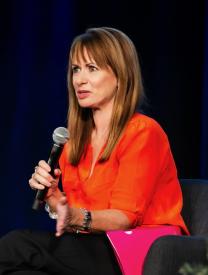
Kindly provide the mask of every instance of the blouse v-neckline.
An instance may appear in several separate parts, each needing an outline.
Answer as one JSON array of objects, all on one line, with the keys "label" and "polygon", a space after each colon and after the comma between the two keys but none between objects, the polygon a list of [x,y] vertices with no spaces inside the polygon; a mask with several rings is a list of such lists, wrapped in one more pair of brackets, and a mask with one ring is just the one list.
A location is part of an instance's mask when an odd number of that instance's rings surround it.
[{"label": "blouse v-neckline", "polygon": [[96,165],[97,165],[102,154],[106,145],[106,143],[103,145],[99,153],[97,158],[94,163],[93,165],[92,161],[93,163],[93,147],[91,143],[89,143],[87,147],[85,156],[83,157],[83,161],[81,161],[81,165],[78,166],[78,171],[79,177],[81,181],[85,182],[89,180],[94,176],[95,170]]}]

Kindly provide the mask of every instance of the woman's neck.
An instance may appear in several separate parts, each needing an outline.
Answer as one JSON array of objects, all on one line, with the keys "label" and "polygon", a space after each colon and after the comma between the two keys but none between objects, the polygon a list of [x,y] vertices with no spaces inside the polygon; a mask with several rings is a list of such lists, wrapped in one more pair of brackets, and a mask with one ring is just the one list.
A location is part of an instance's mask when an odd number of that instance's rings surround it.
[{"label": "woman's neck", "polygon": [[107,110],[95,109],[97,110],[93,110],[93,118],[95,126],[95,129],[94,129],[97,136],[103,135],[104,134],[109,131],[110,121],[111,123],[112,110],[108,111]]}]

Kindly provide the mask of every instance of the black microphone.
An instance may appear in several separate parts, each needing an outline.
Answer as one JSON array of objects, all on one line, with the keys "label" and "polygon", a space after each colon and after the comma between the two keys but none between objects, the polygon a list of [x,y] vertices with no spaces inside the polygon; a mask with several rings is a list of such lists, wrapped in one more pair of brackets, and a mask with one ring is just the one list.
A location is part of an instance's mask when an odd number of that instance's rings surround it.
[{"label": "black microphone", "polygon": [[[69,133],[67,129],[63,127],[59,127],[55,129],[53,133],[53,139],[54,143],[48,160],[48,163],[51,168],[50,174],[54,177],[54,169],[56,169],[57,168],[59,159],[63,149],[65,143],[68,141],[69,137]],[[43,190],[38,190],[32,206],[32,209],[37,210],[39,210],[42,205],[43,205],[45,196],[46,196],[48,189],[46,186]]]}]

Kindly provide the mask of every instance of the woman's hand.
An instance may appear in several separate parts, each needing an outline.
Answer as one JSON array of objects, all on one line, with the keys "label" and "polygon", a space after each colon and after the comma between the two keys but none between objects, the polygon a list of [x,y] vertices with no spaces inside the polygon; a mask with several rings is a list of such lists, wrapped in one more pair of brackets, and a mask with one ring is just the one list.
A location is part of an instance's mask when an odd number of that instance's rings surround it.
[{"label": "woman's hand", "polygon": [[57,189],[58,187],[59,178],[61,174],[61,173],[60,169],[55,169],[54,172],[55,178],[52,177],[49,173],[51,170],[50,166],[43,160],[39,161],[38,166],[36,166],[35,171],[32,175],[32,176],[29,180],[29,184],[32,189],[35,189],[42,190],[47,187],[48,189],[49,187],[48,192],[46,198],[50,197]]},{"label": "woman's hand", "polygon": [[66,231],[70,232],[70,226],[72,218],[72,212],[68,205],[66,196],[63,196],[59,201],[56,208],[57,215],[58,215],[56,227],[56,236],[58,237],[60,236]]},{"label": "woman's hand", "polygon": [[56,235],[57,237],[61,236],[64,232],[75,232],[77,228],[78,228],[82,225],[83,219],[83,212],[78,208],[73,208],[69,207],[66,196],[64,196],[59,199],[59,201],[56,207],[56,211],[58,218],[57,217],[56,231]]}]

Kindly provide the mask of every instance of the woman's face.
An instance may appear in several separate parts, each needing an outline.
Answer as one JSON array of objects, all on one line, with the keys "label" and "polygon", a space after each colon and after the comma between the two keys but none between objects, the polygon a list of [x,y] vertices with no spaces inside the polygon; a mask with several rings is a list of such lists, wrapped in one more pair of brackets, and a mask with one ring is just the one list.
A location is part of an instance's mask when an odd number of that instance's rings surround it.
[{"label": "woman's face", "polygon": [[110,67],[106,68],[100,68],[93,59],[90,58],[86,50],[84,52],[85,61],[80,57],[79,61],[75,59],[72,60],[72,81],[78,102],[81,107],[97,109],[103,109],[107,107],[112,108],[115,95],[117,88],[117,79]]}]

